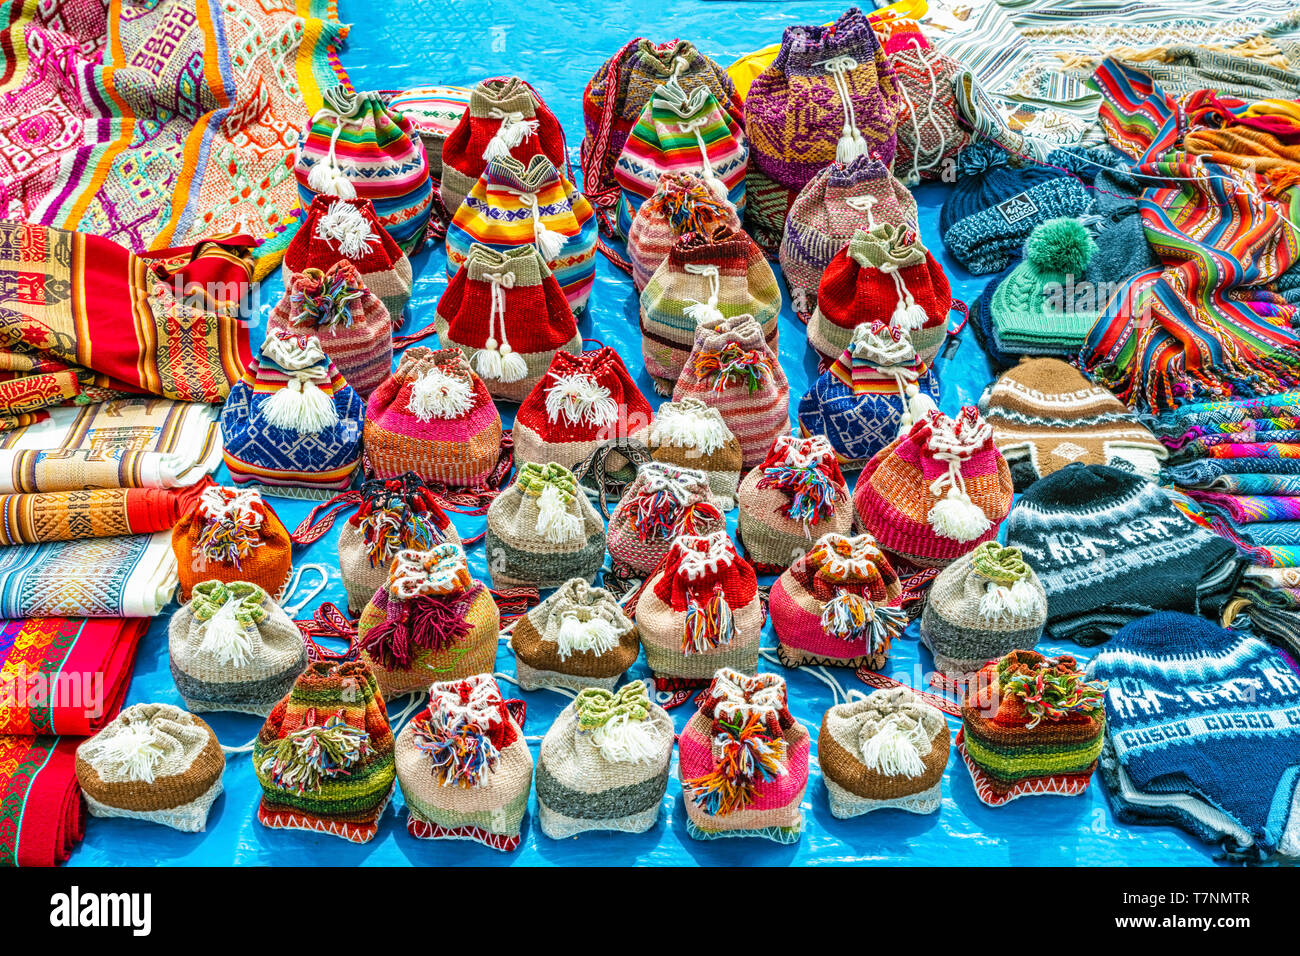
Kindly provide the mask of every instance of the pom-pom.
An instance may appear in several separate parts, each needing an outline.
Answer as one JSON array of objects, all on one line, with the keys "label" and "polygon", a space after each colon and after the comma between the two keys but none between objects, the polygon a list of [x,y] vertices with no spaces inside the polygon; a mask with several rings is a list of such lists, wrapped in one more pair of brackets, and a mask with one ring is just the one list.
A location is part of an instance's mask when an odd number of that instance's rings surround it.
[{"label": "pom-pom", "polygon": [[931,509],[928,516],[928,521],[937,535],[959,542],[966,542],[974,540],[988,531],[990,524],[988,517],[964,494],[955,487],[951,487],[945,498],[938,501]]},{"label": "pom-pom", "polygon": [[470,382],[463,377],[450,374],[443,369],[435,367],[427,371],[413,383],[407,408],[420,421],[427,422],[435,418],[449,420],[468,414],[473,406],[473,390]]},{"label": "pom-pom", "polygon": [[1084,274],[1088,264],[1097,247],[1087,230],[1078,220],[1067,218],[1058,218],[1040,224],[1033,230],[1025,244],[1025,258],[1041,271],[1051,271],[1078,276]]},{"label": "pom-pom", "polygon": [[303,434],[315,434],[338,423],[338,413],[334,402],[312,381],[294,377],[288,379],[284,387],[272,393],[262,405],[263,416],[268,424]]}]

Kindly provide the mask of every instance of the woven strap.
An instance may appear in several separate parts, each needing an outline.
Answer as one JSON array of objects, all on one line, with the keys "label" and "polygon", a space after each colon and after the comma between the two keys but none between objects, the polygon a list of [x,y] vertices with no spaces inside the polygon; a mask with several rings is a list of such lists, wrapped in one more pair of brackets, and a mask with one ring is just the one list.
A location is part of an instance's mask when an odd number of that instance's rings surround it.
[{"label": "woven strap", "polygon": [[[358,651],[356,623],[348,618],[337,606],[330,602],[324,602],[318,607],[311,620],[298,620],[294,622],[302,633],[309,662],[331,661],[336,662],[355,660]],[[348,645],[344,652],[335,652],[316,643],[315,638],[330,638],[344,640]]]},{"label": "woven strap", "polygon": [[[615,119],[616,99],[622,67],[631,52],[644,38],[635,37],[622,47],[610,61],[610,67],[606,75],[606,95],[594,140],[584,140],[580,158],[580,164],[583,176],[583,189],[597,216],[600,231],[606,235],[614,235],[607,211],[615,207],[621,191],[616,183],[606,185],[606,160]],[[602,242],[602,251],[609,255]],[[612,163],[608,169],[612,174]]]},{"label": "woven strap", "polygon": [[610,497],[619,498],[630,482],[616,479],[609,474],[609,456],[616,451],[620,453],[637,469],[653,460],[648,447],[638,441],[622,436],[603,443],[585,459],[574,467],[573,474],[577,480],[597,493],[599,510],[606,519],[612,517],[607,503]]},{"label": "woven strap", "polygon": [[539,589],[532,587],[510,587],[512,588],[490,589],[499,610],[503,627],[526,614],[541,602]]},{"label": "woven strap", "polygon": [[314,507],[299,525],[291,534],[291,541],[296,544],[309,544],[318,540],[331,529],[338,516],[347,509],[361,505],[361,491],[353,489],[337,494],[332,498]]},{"label": "woven strap", "polygon": [[[898,687],[908,686],[897,680],[870,670],[864,665],[857,669],[856,674],[861,682],[872,688],[886,690]],[[946,714],[957,717],[961,717],[961,711],[958,705],[949,699],[924,691],[917,691],[913,689],[914,693],[923,700]]]}]

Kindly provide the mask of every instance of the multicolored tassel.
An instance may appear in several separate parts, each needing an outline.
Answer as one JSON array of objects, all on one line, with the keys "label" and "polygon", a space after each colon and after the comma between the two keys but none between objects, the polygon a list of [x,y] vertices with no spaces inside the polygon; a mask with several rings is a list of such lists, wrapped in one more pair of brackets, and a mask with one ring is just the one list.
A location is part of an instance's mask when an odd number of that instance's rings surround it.
[{"label": "multicolored tassel", "polygon": [[489,735],[489,727],[470,714],[463,714],[450,722],[439,720],[434,716],[412,721],[413,740],[417,749],[427,757],[432,765],[432,772],[443,786],[455,786],[467,789],[481,785],[488,774],[494,770],[500,757],[500,752]]},{"label": "multicolored tassel", "polygon": [[1072,714],[1091,714],[1102,708],[1106,682],[1089,682],[1078,672],[1062,673],[1051,670],[1040,670],[1035,674],[1021,673],[1001,677],[1000,692],[1021,698],[1031,718],[1025,729],[1033,729],[1043,720],[1058,721]]},{"label": "multicolored tassel", "polygon": [[299,729],[276,741],[263,757],[262,770],[267,773],[275,786],[301,794],[319,791],[326,780],[349,776],[352,768],[367,757],[371,750],[369,732],[348,724],[339,713],[322,726],[310,726]]},{"label": "multicolored tassel", "polygon": [[350,328],[354,321],[352,304],[363,295],[365,290],[351,281],[349,276],[342,270],[332,270],[321,275],[318,285],[313,289],[298,288],[290,296],[290,303],[299,307],[293,321],[295,325],[308,327],[312,329],[323,327],[339,327]]},{"label": "multicolored tassel", "polygon": [[908,623],[907,614],[901,608],[879,605],[851,592],[838,587],[836,596],[824,606],[820,624],[826,632],[843,640],[869,642],[871,653],[881,653],[887,651],[892,642],[902,634]]},{"label": "multicolored tassel", "polygon": [[720,392],[730,385],[745,384],[749,394],[756,392],[773,373],[767,354],[761,350],[746,350],[733,341],[719,350],[702,350],[697,352],[693,360],[693,372],[699,379],[712,379],[712,391]]},{"label": "multicolored tassel", "polygon": [[836,504],[842,500],[844,493],[827,472],[822,462],[814,462],[802,466],[782,465],[765,467],[758,483],[759,488],[774,488],[786,492],[790,497],[790,504],[785,510],[786,516],[807,526],[815,525],[834,514]]},{"label": "multicolored tassel", "polygon": [[735,632],[735,626],[733,614],[720,585],[715,585],[709,600],[703,606],[693,594],[685,613],[685,622],[682,649],[684,655],[703,653],[722,645],[730,644]]},{"label": "multicolored tassel", "polygon": [[683,782],[683,790],[703,811],[714,816],[723,816],[745,809],[755,801],[758,785],[785,775],[786,744],[783,738],[773,737],[767,723],[754,710],[741,710],[729,718],[719,715],[714,722],[714,746],[721,752],[713,770],[706,774]]}]

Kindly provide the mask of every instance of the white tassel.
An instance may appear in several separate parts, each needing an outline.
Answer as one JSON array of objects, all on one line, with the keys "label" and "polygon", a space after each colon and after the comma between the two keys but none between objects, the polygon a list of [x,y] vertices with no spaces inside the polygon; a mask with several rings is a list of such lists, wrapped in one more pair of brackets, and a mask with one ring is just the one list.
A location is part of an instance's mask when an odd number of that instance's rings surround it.
[{"label": "white tassel", "polygon": [[564,235],[548,228],[539,218],[534,224],[534,229],[536,246],[545,261],[549,262],[559,255],[567,240]]},{"label": "white tassel", "polygon": [[115,734],[103,747],[100,757],[95,763],[100,772],[134,781],[153,783],[155,766],[165,757],[165,750],[149,726],[128,725]]},{"label": "white tassel", "polygon": [[570,613],[564,616],[556,637],[557,653],[560,660],[564,661],[574,653],[587,652],[600,656],[619,646],[621,636],[609,621],[598,616],[585,621]]},{"label": "white tassel", "polygon": [[238,601],[231,595],[205,624],[199,651],[214,658],[219,665],[241,668],[248,664],[252,657],[252,645],[246,628],[236,617]]},{"label": "white tassel", "polygon": [[968,542],[981,536],[990,528],[990,522],[987,516],[970,500],[969,496],[961,491],[954,485],[949,490],[946,496],[935,504],[928,516],[928,522],[934,529],[936,534],[959,542]]},{"label": "white tassel", "polygon": [[984,595],[980,598],[979,611],[982,617],[992,620],[1000,620],[1008,617],[1021,618],[1033,616],[1043,610],[1041,596],[1028,580],[1023,578],[1014,582],[1010,588],[989,582]]},{"label": "white tassel", "polygon": [[705,456],[711,455],[724,448],[732,436],[724,420],[719,416],[710,414],[703,408],[696,412],[680,407],[665,404],[660,409],[649,432],[652,444],[695,449]]},{"label": "white tassel", "polygon": [[687,305],[683,311],[685,316],[698,324],[709,322],[722,321],[726,316],[717,308],[717,300],[715,296],[711,296],[707,302],[697,302]]},{"label": "white tassel", "polygon": [[633,720],[629,714],[620,712],[592,732],[591,741],[608,761],[623,763],[640,763],[655,759],[659,749],[659,737],[656,726],[649,720]]},{"label": "white tassel", "polygon": [[910,332],[922,329],[928,317],[923,308],[916,303],[909,293],[906,298],[906,302],[900,299],[891,317],[891,324]]},{"label": "white tassel", "polygon": [[892,719],[867,741],[863,748],[863,762],[866,767],[885,776],[904,776],[915,779],[925,773],[925,766],[915,742],[909,733],[898,726]]},{"label": "white tassel", "polygon": [[500,381],[504,383],[511,383],[523,380],[527,375],[528,370],[526,362],[521,355],[513,350],[509,344],[505,343],[500,347],[501,361]]},{"label": "white tassel", "polygon": [[451,375],[439,368],[432,368],[418,378],[412,386],[407,408],[420,421],[427,422],[435,418],[450,420],[466,415],[473,406],[473,391],[471,383],[460,377]]},{"label": "white tassel", "polygon": [[502,119],[497,131],[489,141],[482,156],[486,160],[501,159],[507,156],[526,139],[538,134],[539,122],[536,118],[525,120],[520,112],[505,113],[495,108],[490,111],[490,116]]},{"label": "white tassel", "polygon": [[484,348],[478,351],[475,355],[474,363],[476,372],[485,380],[500,380],[502,375],[502,363],[498,344],[496,338],[488,338],[485,343]]},{"label": "white tassel", "polygon": [[546,391],[546,407],[549,420],[553,425],[562,415],[569,426],[587,425],[599,428],[613,424],[618,418],[618,406],[608,389],[600,385],[590,374],[577,372],[567,375],[553,375],[554,384]]},{"label": "white tassel", "polygon": [[350,260],[358,259],[369,253],[372,244],[379,240],[367,218],[355,207],[346,202],[338,201],[331,204],[328,210],[318,221],[316,229],[317,237],[336,244],[341,255]]},{"label": "white tassel", "polygon": [[546,541],[557,544],[568,542],[580,536],[583,530],[583,521],[581,517],[567,511],[563,493],[553,485],[548,484],[540,494],[538,502],[538,514],[535,531]]},{"label": "white tassel", "polygon": [[856,124],[855,112],[847,79],[846,74],[857,69],[858,65],[855,59],[848,55],[841,55],[820,63],[832,76],[841,99],[844,117],[844,123],[841,135],[837,143],[836,160],[844,165],[860,157],[868,154],[869,147]]},{"label": "white tassel", "polygon": [[914,423],[925,420],[929,413],[937,409],[937,405],[928,393],[921,392],[917,384],[913,383],[906,386],[906,393],[907,399],[905,403],[897,437],[901,437],[909,431]]},{"label": "white tassel", "polygon": [[313,166],[308,176],[307,186],[316,193],[350,200],[356,198],[357,194],[354,186],[334,160],[333,156],[327,156]]},{"label": "white tassel", "polygon": [[289,378],[284,387],[271,394],[262,405],[262,414],[267,424],[304,434],[315,434],[338,423],[338,413],[334,402],[314,382],[294,376]]}]

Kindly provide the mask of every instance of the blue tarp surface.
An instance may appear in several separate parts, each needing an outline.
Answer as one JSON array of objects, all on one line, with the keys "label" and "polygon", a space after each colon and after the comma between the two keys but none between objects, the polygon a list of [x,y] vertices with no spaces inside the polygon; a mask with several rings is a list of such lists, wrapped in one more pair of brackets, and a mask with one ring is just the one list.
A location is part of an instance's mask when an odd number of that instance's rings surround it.
[{"label": "blue tarp surface", "polygon": [[[205,832],[185,835],[154,824],[92,818],[71,865],[692,865],[818,865],[872,862],[900,865],[1207,865],[1214,852],[1173,827],[1124,827],[1110,813],[1099,780],[1081,797],[1027,797],[995,810],[981,804],[955,748],[942,784],[943,802],[939,812],[922,817],[890,809],[843,822],[832,817],[813,750],[802,840],[789,847],[754,838],[697,842],[687,836],[675,765],[658,824],[646,834],[586,834],[561,841],[548,839],[536,823],[534,794],[519,850],[506,854],[464,841],[420,841],[408,835],[400,789],[382,816],[377,838],[361,847],[330,836],[264,828],[255,817],[260,791],[247,754],[229,757],[223,794],[214,805]],[[575,169],[582,132],[581,94],[587,81],[603,61],[636,34],[660,41],[683,37],[723,64],[778,40],[785,25],[833,20],[845,7],[827,2],[706,2],[702,0],[624,0],[616,4],[463,0],[390,0],[382,5],[340,0],[340,17],[354,25],[342,59],[357,90],[396,89],[435,83],[468,86],[485,77],[513,73],[529,79],[566,129]],[[598,255],[596,283],[581,333],[618,348],[653,405],[660,404],[641,363],[637,303],[631,280]],[[994,375],[968,328],[939,364],[942,409],[949,414],[977,400]],[[175,604],[156,619],[143,640],[127,701],[183,704],[168,670],[167,625]],[[942,251],[937,217],[947,186],[930,183],[917,189],[922,236],[952,278],[954,295],[971,304],[983,286]],[[781,317],[780,360],[790,380],[792,421],[799,400],[816,374],[816,360],[786,299]],[[415,256],[416,282],[405,332],[431,325],[437,301],[446,287],[445,256],[440,245]],[[816,734],[823,714],[833,702],[831,689],[814,675],[761,661],[760,670],[782,670],[789,684],[790,710]],[[884,673],[922,690],[933,665],[914,624],[896,645]],[[295,553],[295,563],[318,562],[329,570],[329,588],[320,598],[347,607],[336,559],[339,523],[325,538]],[[528,693],[527,733],[536,745],[567,700],[545,690]],[[229,714],[204,715],[227,746],[250,742],[261,724],[258,718]],[[291,530],[308,513],[310,503],[273,497],[271,503]],[[282,288],[278,274],[261,287],[261,325],[254,335],[255,346]],[[452,515],[463,538],[480,532],[484,519]],[[470,567],[478,579],[487,581],[482,545],[470,550]],[[513,654],[502,643],[496,669],[514,674]],[[843,687],[867,690],[849,670],[834,672]],[[1045,644],[1040,651],[1089,656],[1079,647]],[[679,732],[694,710],[689,703],[672,711]],[[514,406],[501,405],[507,425],[513,420]],[[643,661],[628,676],[649,677]],[[763,646],[775,647],[770,625]],[[405,700],[389,706],[395,716]],[[223,465],[216,479],[229,480]]]}]

